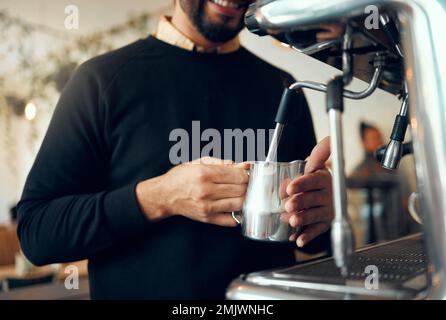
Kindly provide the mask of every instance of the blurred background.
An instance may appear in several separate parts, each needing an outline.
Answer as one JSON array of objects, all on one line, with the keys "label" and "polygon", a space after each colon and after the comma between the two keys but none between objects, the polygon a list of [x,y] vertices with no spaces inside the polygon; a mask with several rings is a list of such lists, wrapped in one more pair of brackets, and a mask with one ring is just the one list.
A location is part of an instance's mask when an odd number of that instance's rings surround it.
[{"label": "blurred background", "polygon": [[[15,205],[19,199],[25,179],[42,140],[60,93],[78,65],[89,58],[147,36],[155,29],[160,15],[170,13],[173,7],[173,1],[153,0],[97,0],[93,1],[83,0],[70,1],[60,0],[0,0],[0,285],[0,291],[10,291],[16,287],[34,285],[44,282],[54,282],[65,279],[64,266],[57,265],[38,268],[31,266],[21,254],[15,231]],[[415,188],[413,161],[411,157],[403,157],[401,171],[390,173],[380,168],[371,157],[371,151],[388,141],[394,117],[401,105],[397,98],[378,89],[370,99],[346,102],[344,128],[347,174],[349,178],[349,211],[354,223],[357,246],[392,239],[414,231],[418,228],[406,214],[407,197]],[[242,44],[263,59],[289,72],[297,79],[325,82],[339,71],[318,61],[287,48],[269,37],[260,38],[244,30],[241,35]],[[320,93],[305,91],[312,113],[318,139],[328,135],[328,121],[325,110],[325,95]],[[79,24],[77,29],[67,29],[65,23],[67,16],[71,13],[69,5],[74,5],[78,12]],[[87,277],[86,261],[77,263],[81,277]],[[356,79],[350,87],[354,90],[361,90],[367,85]],[[252,90],[247,83],[247,90]]]}]

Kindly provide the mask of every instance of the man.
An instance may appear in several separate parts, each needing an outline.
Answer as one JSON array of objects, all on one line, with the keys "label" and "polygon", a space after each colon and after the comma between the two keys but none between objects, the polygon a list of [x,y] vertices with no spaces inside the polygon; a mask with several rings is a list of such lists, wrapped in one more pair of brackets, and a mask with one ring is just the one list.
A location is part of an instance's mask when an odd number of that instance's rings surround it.
[{"label": "man", "polygon": [[[364,152],[364,157],[361,163],[356,166],[349,178],[349,185],[359,187],[366,191],[359,199],[362,203],[365,196],[368,200],[362,207],[360,212],[364,220],[368,220],[368,228],[364,235],[363,239],[359,238],[360,242],[364,241],[365,244],[386,240],[392,240],[416,231],[416,225],[409,218],[407,211],[407,199],[411,191],[408,183],[408,179],[399,171],[393,171],[384,169],[376,159],[374,153],[385,144],[381,131],[375,126],[365,122],[361,122],[359,129],[362,144]],[[355,202],[355,194],[353,193],[350,198]],[[371,213],[374,218],[370,220]],[[372,225],[370,221],[374,221]]]},{"label": "man", "polygon": [[[288,197],[285,208],[290,215],[289,224],[304,227],[304,231],[289,244],[263,243],[243,238],[229,212],[241,209],[248,180],[245,164],[222,164],[215,157],[205,159],[173,166],[169,156],[173,144],[170,133],[179,128],[191,133],[192,121],[200,121],[201,129],[213,129],[222,132],[228,128],[263,129],[272,127],[276,109],[287,75],[257,58],[239,45],[237,35],[243,25],[243,16],[250,1],[178,0],[172,18],[162,18],[155,35],[89,61],[82,65],[63,92],[43,143],[28,177],[19,207],[19,234],[24,252],[36,265],[89,258],[89,277],[92,298],[223,298],[228,283],[242,273],[293,263],[295,243],[304,250],[313,252],[327,249],[327,231],[333,216],[331,201],[330,176],[323,168],[329,153],[328,139],[312,151],[304,177],[292,181],[287,188]],[[304,96],[300,94],[294,97],[294,113],[282,137],[279,160],[286,161],[307,158],[316,142],[311,117]]]},{"label": "man", "polygon": [[389,177],[394,176],[394,172],[384,169],[376,159],[375,157],[375,153],[378,149],[384,145],[384,140],[382,134],[378,128],[372,125],[365,122],[361,122],[359,126],[359,131],[362,145],[364,152],[364,157],[360,164],[357,165],[351,175],[351,179],[360,179],[371,180],[378,177],[382,176]]}]

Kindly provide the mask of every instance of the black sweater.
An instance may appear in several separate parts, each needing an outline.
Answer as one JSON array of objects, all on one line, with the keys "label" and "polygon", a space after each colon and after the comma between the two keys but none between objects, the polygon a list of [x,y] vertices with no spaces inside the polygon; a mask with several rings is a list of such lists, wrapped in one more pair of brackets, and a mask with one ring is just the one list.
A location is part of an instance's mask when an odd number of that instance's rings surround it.
[{"label": "black sweater", "polygon": [[[149,222],[142,213],[135,198],[135,186],[137,182],[163,174],[172,167],[168,151],[177,142],[169,141],[169,133],[177,127],[190,131],[192,121],[199,120],[201,129],[214,128],[218,130],[238,128],[268,129],[274,127],[274,116],[287,75],[256,57],[243,48],[233,53],[219,55],[189,52],[151,37],[95,58],[81,65],[62,93],[43,142],[27,179],[21,200],[18,205],[19,219],[18,232],[24,253],[36,265],[89,259],[89,276],[92,298],[223,298],[228,283],[242,273],[294,263],[294,244],[275,244],[252,241],[242,237],[239,228],[228,228],[196,222],[179,215],[157,222]],[[293,123],[286,128],[279,151],[279,160],[305,159],[316,142],[310,114],[303,94],[296,97]],[[323,236],[307,246],[307,250],[316,251],[326,248],[327,237]]]}]

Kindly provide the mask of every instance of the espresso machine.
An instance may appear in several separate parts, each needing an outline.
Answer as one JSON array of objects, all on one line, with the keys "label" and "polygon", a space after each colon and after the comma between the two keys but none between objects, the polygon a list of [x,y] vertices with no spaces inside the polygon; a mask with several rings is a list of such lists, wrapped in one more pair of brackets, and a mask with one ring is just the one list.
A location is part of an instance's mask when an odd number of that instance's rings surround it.
[{"label": "espresso machine", "polygon": [[[251,299],[446,299],[446,41],[443,34],[446,29],[446,0],[258,0],[250,6],[245,18],[247,29],[260,36],[272,36],[292,48],[339,69],[341,74],[323,84],[312,81],[299,81],[286,88],[277,114],[275,133],[271,143],[269,157],[273,156],[279,142],[282,130],[286,129],[287,100],[295,90],[305,88],[326,93],[326,107],[329,118],[332,154],[333,199],[335,211],[331,232],[333,256],[317,259],[296,265],[242,275],[231,283],[227,290],[227,298],[236,300]],[[422,232],[399,239],[355,250],[352,230],[346,208],[347,199],[342,132],[343,103],[345,99],[365,99],[378,88],[399,96],[402,105],[395,117],[394,126],[388,144],[376,152],[377,159],[385,169],[396,170],[402,157],[412,153],[415,159],[420,218],[422,222]],[[335,23],[342,26],[342,34],[331,40],[318,41],[316,36],[324,23]],[[364,91],[356,92],[347,89],[353,77],[366,81],[369,85]],[[405,142],[406,130],[411,130],[412,141]],[[370,275],[377,276],[375,285],[370,285]]]}]

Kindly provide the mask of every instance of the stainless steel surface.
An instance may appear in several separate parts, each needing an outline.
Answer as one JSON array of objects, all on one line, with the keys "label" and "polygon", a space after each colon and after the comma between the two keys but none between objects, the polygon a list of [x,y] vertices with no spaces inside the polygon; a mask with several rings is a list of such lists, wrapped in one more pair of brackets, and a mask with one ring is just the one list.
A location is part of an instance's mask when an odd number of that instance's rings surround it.
[{"label": "stainless steel surface", "polygon": [[[353,28],[352,37],[355,41],[351,51],[355,56],[354,76],[369,83],[374,71],[372,62],[374,53],[386,52],[393,61],[384,65],[383,80],[378,84],[381,89],[397,95],[402,89],[401,85],[404,78],[403,69],[403,59],[398,34],[400,27],[399,21],[394,14],[388,14],[383,10],[379,11],[380,17],[386,27],[380,25],[376,30],[367,26],[370,21],[370,15],[365,12],[365,7],[355,15],[350,15],[344,19],[336,19],[323,22],[337,22],[344,23],[348,20],[348,24]],[[340,70],[342,66],[340,56],[340,39],[332,39],[330,44],[318,42],[316,34],[324,31],[319,22],[306,24],[297,24],[287,28],[269,23],[261,23],[264,19],[262,11],[276,15],[281,22],[294,16],[295,8],[299,8],[304,11],[299,13],[309,19],[318,18],[313,16],[314,7],[309,7],[305,1],[295,4],[290,1],[285,3],[294,6],[288,10],[283,10],[283,1],[257,1],[256,21],[256,25],[261,32],[253,32],[260,35],[269,34],[284,44],[301,49],[316,49],[305,53]],[[387,36],[396,32],[386,32],[390,29],[396,30],[397,38]],[[327,46],[322,51],[321,46]],[[270,17],[265,14],[266,19]],[[313,1],[307,3],[313,4]]]},{"label": "stainless steel surface", "polygon": [[[380,21],[383,26],[388,25],[386,24],[390,23],[390,19],[388,15],[386,14],[381,14],[379,18],[380,18]],[[402,58],[404,57],[402,49],[400,44],[398,43],[399,44],[395,44],[395,48],[398,53]]]},{"label": "stainless steel surface", "polygon": [[304,48],[301,48],[295,45],[290,45],[290,47],[301,53],[309,55],[313,55],[314,54],[332,47],[338,44],[339,40],[334,39],[336,40],[330,40],[319,42],[317,43]]},{"label": "stainless steel surface", "polygon": [[350,84],[353,78],[353,56],[351,52],[353,46],[352,39],[352,29],[350,25],[346,25],[343,37],[342,46],[342,55],[341,53],[342,61],[342,69],[344,86]]},{"label": "stainless steel surface", "polygon": [[[381,162],[382,167],[390,170],[394,170],[398,168],[402,157],[403,157],[403,141],[399,141],[397,140],[391,139],[385,149],[383,158]],[[405,85],[406,91],[403,96],[403,100],[402,105],[398,115],[406,117],[408,113],[408,100],[407,85]]]},{"label": "stainless steel surface", "polygon": [[[410,98],[410,123],[413,139],[417,178],[423,219],[424,235],[429,262],[427,291],[422,290],[420,297],[434,299],[446,299],[446,196],[446,129],[446,43],[444,36],[446,17],[446,0],[329,0],[307,0],[303,1],[287,0],[257,0],[256,19],[259,26],[271,33],[284,32],[303,27],[309,27],[329,22],[339,22],[344,23],[364,14],[364,9],[370,5],[376,5],[382,13],[390,13],[397,18],[404,57],[404,74],[407,81]],[[312,297],[310,291],[314,283],[305,282],[310,288],[300,290],[294,287],[297,296]],[[296,281],[290,281],[296,286]],[[382,292],[378,290],[379,297]],[[317,88],[322,88],[318,83]]]},{"label": "stainless steel surface", "polygon": [[[352,228],[349,216],[347,210],[347,200],[343,137],[342,130],[342,114],[343,110],[332,108],[328,112],[331,141],[332,163],[332,176],[333,200],[335,212],[335,216],[332,223],[331,236],[333,256],[337,267],[340,268],[342,275],[347,275],[351,260],[354,253],[354,241]],[[344,35],[342,61],[343,59],[343,83],[346,87],[352,80],[352,58],[350,53],[351,43],[350,29],[348,26]],[[327,99],[332,98],[328,95]]]},{"label": "stainless steel surface", "polygon": [[[260,298],[283,299],[397,299],[420,298],[424,297],[427,286],[427,266],[426,255],[421,235],[417,234],[398,240],[357,250],[353,262],[352,268],[346,277],[341,276],[332,258],[321,259],[289,267],[263,271],[244,275],[232,282],[227,292],[227,297],[231,299],[256,299]],[[365,270],[368,265],[376,265],[378,272],[378,289],[365,286],[367,274]]]},{"label": "stainless steel surface", "polygon": [[237,220],[241,220],[242,230],[243,235],[254,240],[270,241],[289,242],[289,237],[298,230],[294,229],[283,219],[286,214],[283,205],[285,198],[287,198],[286,187],[291,180],[303,174],[305,166],[305,161],[297,160],[292,162],[252,162],[250,171],[248,187],[246,196],[241,215]]},{"label": "stainless steel surface", "polygon": [[394,170],[398,168],[403,152],[403,142],[395,140],[391,140],[388,144],[384,153],[384,156],[381,165],[385,168],[390,170]]},{"label": "stainless steel surface", "polygon": [[[350,90],[345,89],[343,95],[347,98],[356,100],[363,99],[371,95],[377,88],[382,72],[382,67],[376,67],[375,71],[371,81],[368,86],[365,90],[359,92],[355,92]],[[312,81],[298,81],[290,85],[289,89],[296,90],[303,88],[311,89],[317,91],[322,92],[326,92],[327,88],[326,84],[316,82]]]},{"label": "stainless steel surface", "polygon": [[403,98],[403,100],[402,105],[400,109],[399,115],[406,116],[408,115],[408,105],[409,101],[407,92]]},{"label": "stainless steel surface", "polygon": [[419,193],[417,192],[412,192],[409,197],[408,200],[408,210],[410,215],[418,224],[422,224],[421,215],[420,217],[419,210],[417,204],[419,197]]},{"label": "stainless steel surface", "polygon": [[331,234],[333,255],[335,259],[337,267],[341,268],[342,272],[346,273],[353,254],[354,247],[353,234],[347,211],[346,184],[345,177],[342,130],[342,117],[339,111],[333,109],[329,111],[330,132],[331,138],[332,162],[332,175],[333,197],[335,212],[335,217],[332,223],[332,229]]},{"label": "stainless steel surface", "polygon": [[446,1],[431,0],[429,1],[410,1],[401,11],[400,16],[405,32],[403,32],[403,42],[410,99],[410,120],[414,145],[414,152],[421,206],[421,210],[429,259],[429,267],[431,280],[429,297],[433,299],[446,299],[446,178],[446,114],[446,76],[444,70],[446,70],[446,43],[444,39],[444,26],[446,19]]},{"label": "stainless steel surface", "polygon": [[376,292],[359,288],[342,286],[323,283],[310,283],[293,280],[271,280],[265,281],[260,277],[255,279],[251,279],[257,282],[248,282],[243,279],[235,279],[230,285],[226,293],[226,298],[230,300],[324,300],[348,300],[395,299],[399,300],[413,298],[413,295],[409,295],[403,291],[389,290],[387,289]]}]

